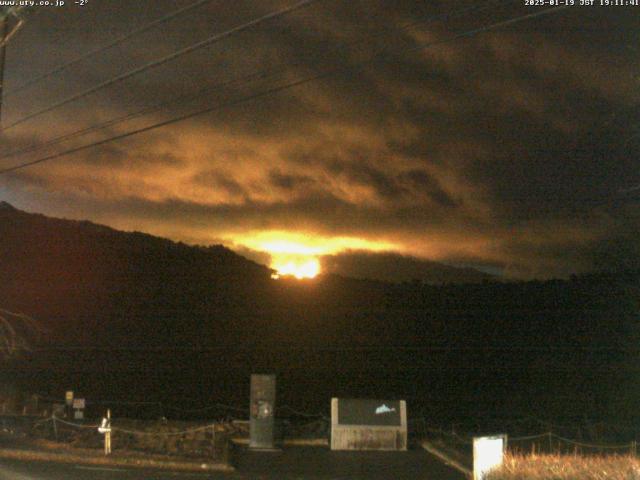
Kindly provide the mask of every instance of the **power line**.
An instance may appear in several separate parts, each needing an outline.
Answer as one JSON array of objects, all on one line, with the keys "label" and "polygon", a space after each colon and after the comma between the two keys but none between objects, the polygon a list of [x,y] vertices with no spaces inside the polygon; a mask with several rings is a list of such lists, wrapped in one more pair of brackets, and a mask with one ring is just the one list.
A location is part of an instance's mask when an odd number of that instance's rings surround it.
[{"label": "power line", "polygon": [[93,49],[70,61],[27,81],[20,85],[9,90],[5,93],[5,97],[14,94],[67,69],[72,66],[88,58],[96,55],[152,28],[167,22],[194,9],[213,0],[199,0],[181,9],[179,9],[161,18],[151,22],[121,36],[102,46]]},{"label": "power line", "polygon": [[59,108],[119,82],[123,81],[147,70],[161,65],[187,54],[227,38],[235,34],[259,24],[265,21],[279,17],[299,9],[319,0],[301,0],[293,5],[274,11],[235,27],[179,50],[173,53],[148,63],[142,66],[124,73],[79,93],[66,98],[56,103],[27,115],[0,129],[0,131],[6,131],[31,119]]},{"label": "power line", "polygon": [[[202,109],[141,128],[133,130],[98,141],[34,160],[0,170],[0,174],[9,173],[24,168],[102,145],[156,129],[218,110],[239,105],[270,95],[331,76],[344,70],[344,67],[338,67],[324,72],[297,80],[250,95],[239,99]],[[447,39],[419,45],[409,50],[419,50],[455,41],[481,33],[529,19],[538,17],[569,8],[566,6],[547,9],[542,11],[513,18],[464,32]],[[368,63],[376,59],[380,54],[376,54],[370,58],[355,65],[362,65]],[[308,0],[300,3],[307,3],[314,0]]]},{"label": "power line", "polygon": [[[192,101],[204,96],[217,88],[255,79],[262,79],[273,76],[284,71],[282,67],[297,66],[294,64],[283,64],[275,68],[256,72],[222,82],[215,83],[205,87],[191,94],[183,95],[149,106],[128,114],[113,118],[104,122],[69,133],[55,137],[43,143],[1,154],[0,159],[6,158],[42,150],[42,149],[59,144],[71,139],[76,138],[149,114],[157,112],[168,106],[186,101]],[[401,26],[399,30],[406,30],[427,23],[440,20],[446,20],[472,12],[493,8],[498,5],[508,3],[513,3],[513,0],[499,0],[480,5],[475,5],[452,12],[430,16]],[[398,32],[379,32],[375,34],[369,34],[364,38],[374,38],[386,35],[392,35]],[[342,50],[353,45],[362,43],[365,39],[361,38],[356,41],[341,45]],[[327,56],[325,51],[322,56]]]},{"label": "power line", "polygon": [[258,79],[265,78],[274,74],[274,72],[269,73],[266,70],[241,77],[237,77],[230,80],[210,85],[191,94],[183,95],[144,108],[128,114],[113,118],[104,122],[97,124],[56,137],[40,144],[9,152],[4,154],[0,154],[0,159],[6,158],[39,151],[47,147],[57,145],[71,139],[81,137],[93,132],[96,132],[104,129],[148,114],[157,112],[168,106],[182,102],[195,100],[218,88],[241,82],[250,81],[254,79]]},{"label": "power line", "polygon": [[430,345],[422,346],[400,345],[327,346],[307,345],[299,345],[287,343],[265,347],[227,345],[200,347],[160,346],[156,347],[120,347],[69,345],[50,345],[32,349],[32,351],[45,352],[57,352],[85,351],[96,353],[126,352],[157,353],[173,352],[178,353],[218,353],[228,351],[234,353],[277,352],[281,351],[310,354],[345,352],[362,352],[391,351],[395,353],[400,351],[415,352],[475,352],[479,353],[512,352],[546,353],[559,352],[566,352],[573,353],[580,352],[591,353],[600,352],[609,354],[613,352],[628,353],[626,352],[640,353],[640,348],[593,346],[556,347],[551,345],[543,347],[521,346],[515,346],[495,347],[486,345],[478,346]]}]

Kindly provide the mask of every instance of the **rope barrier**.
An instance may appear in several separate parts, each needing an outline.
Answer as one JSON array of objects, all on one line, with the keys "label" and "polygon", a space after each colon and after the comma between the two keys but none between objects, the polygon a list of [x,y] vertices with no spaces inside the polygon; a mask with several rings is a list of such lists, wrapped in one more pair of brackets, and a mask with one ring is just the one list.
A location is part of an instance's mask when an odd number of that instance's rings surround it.
[{"label": "rope barrier", "polygon": [[216,424],[211,424],[203,426],[176,432],[150,432],[131,430],[125,429],[118,427],[112,426],[110,430],[133,435],[144,436],[178,436],[201,431],[204,431],[208,429],[214,428]]},{"label": "rope barrier", "polygon": [[[633,443],[615,445],[603,444],[594,444],[581,442],[563,437],[551,432],[547,432],[528,436],[512,437],[508,437],[508,443],[514,442],[538,439],[541,438],[554,438],[562,442],[586,448],[619,450],[624,449],[631,449],[635,446]],[[425,430],[430,432],[439,434],[460,443],[468,444],[472,443],[472,439],[466,439],[456,434],[450,433],[440,429],[425,427]]]},{"label": "rope barrier", "polygon": [[52,419],[54,418],[50,417],[49,418],[36,422],[33,425],[34,427],[40,425],[45,424],[54,420]]},{"label": "rope barrier", "polygon": [[633,444],[632,443],[623,445],[606,445],[590,444],[579,442],[561,437],[552,433],[551,435],[557,439],[571,444],[588,448],[607,449],[621,449],[632,448]]},{"label": "rope barrier", "polygon": [[448,432],[441,429],[432,428],[428,427],[425,427],[425,430],[434,433],[447,437],[460,444],[468,445],[472,444],[472,438],[465,438],[458,435],[454,433]]},{"label": "rope barrier", "polygon": [[[544,433],[508,438],[508,442],[516,442],[532,440],[546,437],[556,439],[561,442],[585,448],[618,450],[625,449],[631,449],[635,448],[635,443],[613,445],[605,444],[594,444],[578,441],[558,435],[549,431]],[[163,404],[159,402],[124,402],[94,401],[93,404],[131,404],[148,405],[153,404],[173,410],[189,413],[203,412],[216,409],[241,412],[245,413],[247,409],[219,403],[197,409],[186,409]],[[409,424],[421,424],[424,431],[436,434],[447,438],[459,444],[469,445],[473,443],[473,438],[461,436],[454,432],[446,431],[440,428],[428,427],[426,417],[408,419]],[[165,432],[161,433],[129,430],[112,425],[112,430],[131,435],[166,436],[176,436],[201,431],[215,427],[216,423],[201,426],[176,432]],[[321,420],[330,420],[326,415],[303,412],[295,409],[287,405],[279,407],[279,411],[287,411],[296,416]],[[34,426],[43,424],[53,421],[76,428],[96,428],[100,425],[88,425],[71,422],[53,416],[35,423]],[[528,415],[527,419],[552,426],[556,426],[561,429],[571,429],[571,427],[555,425]],[[44,395],[39,398],[46,398]]]},{"label": "rope barrier", "polygon": [[229,405],[222,404],[218,403],[208,406],[190,409],[183,408],[169,405],[165,405],[161,403],[159,403],[161,407],[171,410],[186,413],[195,413],[204,412],[217,409],[224,410],[241,412],[245,413],[249,409],[245,408],[241,408]]},{"label": "rope barrier", "polygon": [[[178,436],[214,428],[216,425],[215,423],[176,432],[149,432],[134,430],[130,430],[122,428],[113,425],[110,430],[133,435],[166,436]],[[91,428],[96,429],[101,425],[87,425],[75,423],[60,419],[56,417],[52,417],[46,421],[54,421],[77,428]],[[44,423],[43,421],[38,423]]]},{"label": "rope barrier", "polygon": [[326,419],[330,418],[323,414],[312,414],[298,411],[287,405],[285,405],[280,407],[279,406],[279,410],[285,410],[290,412],[294,414],[295,415],[308,418],[317,418]]},{"label": "rope barrier", "polygon": [[513,437],[508,437],[508,441],[510,442],[517,441],[523,441],[528,440],[545,437],[552,435],[552,432],[549,432],[545,433],[529,436]]},{"label": "rope barrier", "polygon": [[53,417],[50,420],[71,426],[77,428],[91,428],[96,429],[101,425],[95,424],[97,425],[91,425],[79,424],[60,419],[61,418]]}]

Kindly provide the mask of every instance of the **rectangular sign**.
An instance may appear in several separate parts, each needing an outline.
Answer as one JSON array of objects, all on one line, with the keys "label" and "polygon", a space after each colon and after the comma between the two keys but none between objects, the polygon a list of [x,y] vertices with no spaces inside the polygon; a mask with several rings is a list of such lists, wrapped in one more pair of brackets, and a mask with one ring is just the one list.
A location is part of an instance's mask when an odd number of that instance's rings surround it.
[{"label": "rectangular sign", "polygon": [[345,425],[389,426],[401,426],[402,424],[400,401],[396,400],[353,399],[338,399],[338,425]]},{"label": "rectangular sign", "polygon": [[72,391],[66,391],[65,397],[65,401],[66,405],[71,406],[73,402],[74,394],[74,392]]},{"label": "rectangular sign", "polygon": [[473,463],[474,471],[473,480],[485,480],[490,471],[501,466],[503,462],[503,458],[506,447],[507,439],[507,435],[495,435],[497,436],[479,437],[473,438]]},{"label": "rectangular sign", "polygon": [[407,449],[407,433],[406,400],[349,399],[331,398],[331,450],[389,450],[402,451]]},{"label": "rectangular sign", "polygon": [[85,399],[83,398],[75,398],[77,399],[73,399],[73,408],[76,409],[80,410],[85,408]]}]

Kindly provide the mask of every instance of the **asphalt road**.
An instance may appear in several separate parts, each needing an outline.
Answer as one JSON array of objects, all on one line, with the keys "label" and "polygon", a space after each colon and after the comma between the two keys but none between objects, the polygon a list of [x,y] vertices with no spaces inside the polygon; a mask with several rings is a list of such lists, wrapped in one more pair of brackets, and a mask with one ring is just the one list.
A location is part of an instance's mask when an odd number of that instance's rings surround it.
[{"label": "asphalt road", "polygon": [[231,475],[218,474],[214,476],[206,474],[159,471],[91,466],[85,466],[69,464],[61,464],[46,462],[28,462],[9,460],[0,460],[0,480],[124,480],[165,480],[188,479],[194,480],[201,479],[233,479]]},{"label": "asphalt road", "polygon": [[0,460],[0,480],[157,480],[194,479],[229,480],[364,480],[464,480],[465,476],[446,466],[423,450],[414,450],[406,452],[332,452],[327,449],[317,448],[293,448],[280,452],[267,453],[250,452],[243,449],[236,451],[235,460],[237,471],[232,473],[189,473],[106,467],[57,464],[53,463]]},{"label": "asphalt road", "polygon": [[411,450],[404,452],[358,452],[332,451],[327,448],[307,447],[289,448],[277,453],[263,453],[242,450],[234,456],[237,469],[242,478],[272,480],[282,479],[291,480],[358,480],[362,479],[371,480],[467,480],[463,474],[447,466],[422,449]]}]

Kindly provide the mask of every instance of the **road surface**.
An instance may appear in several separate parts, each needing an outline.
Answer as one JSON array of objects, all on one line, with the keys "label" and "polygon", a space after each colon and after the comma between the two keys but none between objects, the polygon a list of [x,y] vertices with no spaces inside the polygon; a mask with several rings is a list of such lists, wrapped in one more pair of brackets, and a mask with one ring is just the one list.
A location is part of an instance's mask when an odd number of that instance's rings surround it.
[{"label": "road surface", "polygon": [[0,460],[0,480],[177,480],[181,479],[240,480],[385,480],[466,480],[463,475],[441,463],[425,451],[419,450],[404,452],[334,452],[321,448],[291,448],[281,452],[267,453],[250,452],[245,449],[238,450],[235,455],[236,473],[191,473],[95,466],[88,466],[42,462],[27,462],[11,460]]}]

